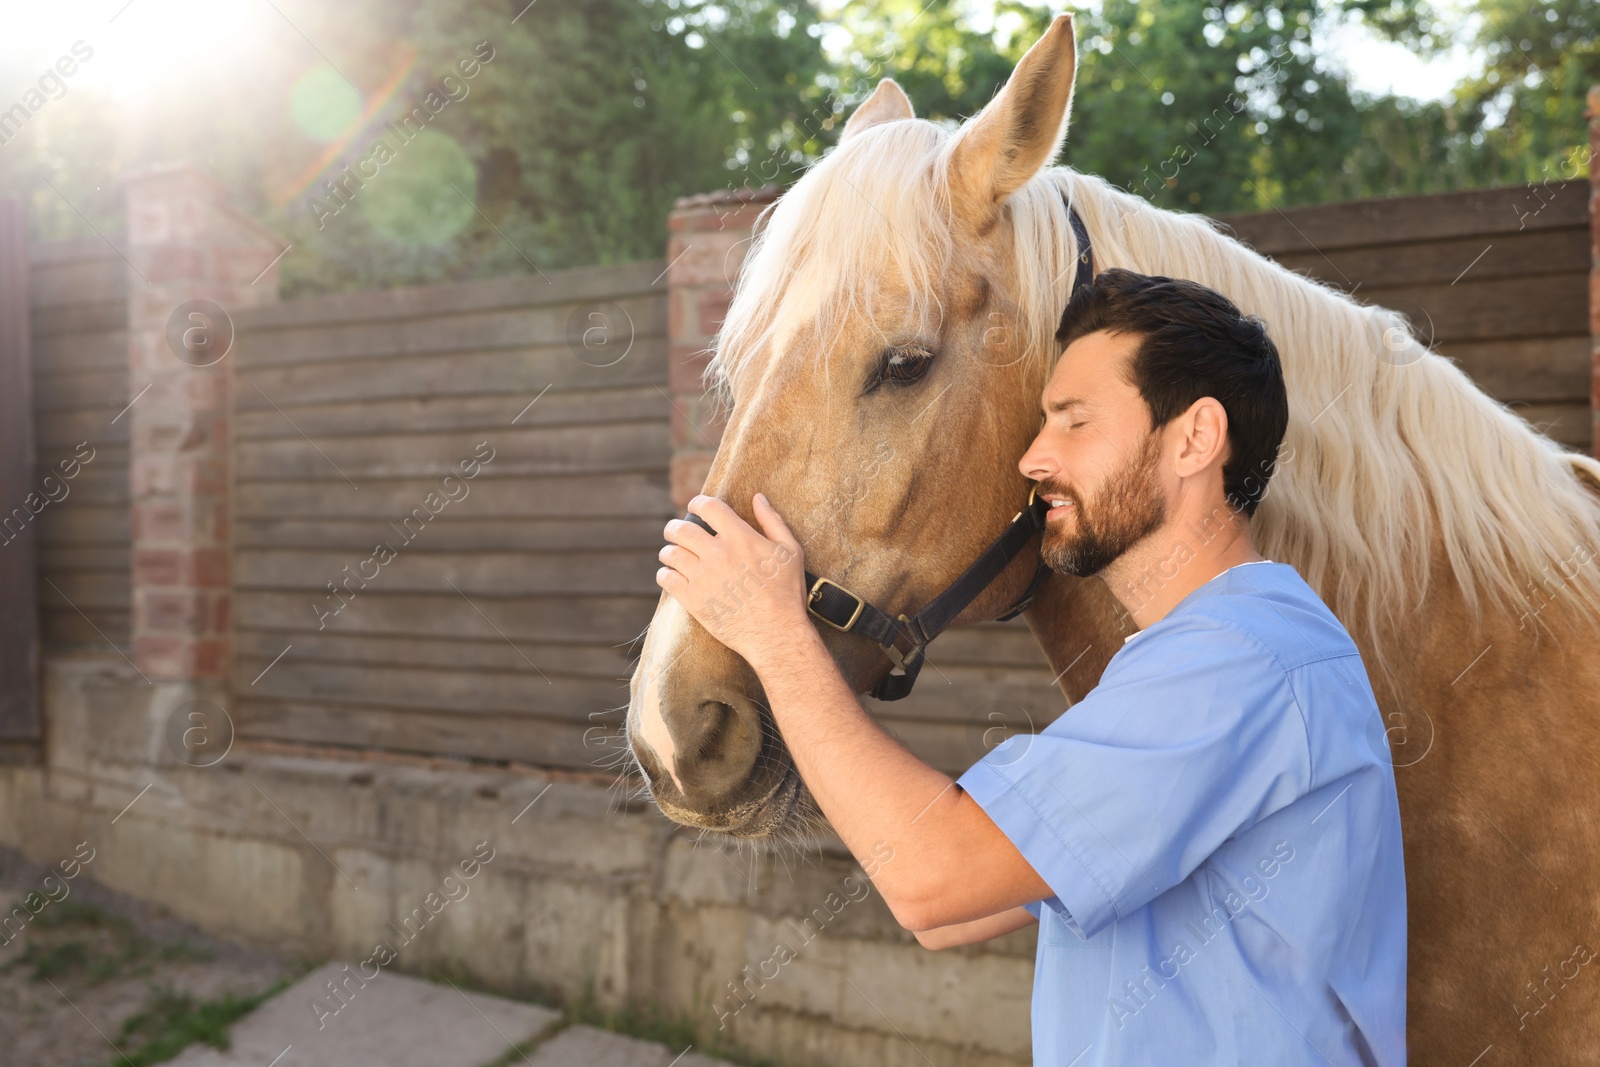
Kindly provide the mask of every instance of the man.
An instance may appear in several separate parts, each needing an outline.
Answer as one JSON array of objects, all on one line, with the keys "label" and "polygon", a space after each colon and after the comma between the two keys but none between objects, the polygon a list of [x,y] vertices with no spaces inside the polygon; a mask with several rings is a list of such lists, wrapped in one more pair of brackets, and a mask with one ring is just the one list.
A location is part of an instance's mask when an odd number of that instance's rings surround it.
[{"label": "man", "polygon": [[1056,571],[1103,579],[1139,628],[1110,661],[1098,686],[1040,734],[1008,738],[953,783],[900,748],[864,713],[804,615],[799,544],[763,495],[754,500],[765,538],[719,500],[699,496],[689,505],[722,535],[670,521],[658,582],[697,616],[739,567],[792,552],[791,572],[766,584],[750,609],[718,620],[712,633],[752,664],[802,777],[843,841],[863,863],[885,841],[894,851],[873,878],[893,913],[930,949],[971,943],[1040,923],[1033,1003],[1034,1057],[1038,1065],[1397,1064],[1404,1063],[1405,897],[1398,806],[1383,726],[1357,650],[1348,634],[1291,566],[1262,559],[1252,543],[1249,520],[1267,489],[1288,419],[1279,355],[1262,325],[1219,294],[1195,283],[1111,269],[1072,295],[1056,338],[1065,347],[1042,396],[1043,428],[1018,465],[1052,504],[1040,552]]}]

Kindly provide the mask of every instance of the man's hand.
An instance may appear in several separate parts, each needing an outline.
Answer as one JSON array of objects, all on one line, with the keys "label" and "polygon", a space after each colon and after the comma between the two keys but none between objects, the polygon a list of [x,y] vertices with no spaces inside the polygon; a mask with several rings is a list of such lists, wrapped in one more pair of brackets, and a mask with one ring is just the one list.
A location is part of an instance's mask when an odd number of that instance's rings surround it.
[{"label": "man's hand", "polygon": [[715,497],[698,495],[689,502],[687,510],[705,520],[717,532],[715,536],[688,520],[670,519],[663,531],[668,544],[657,554],[663,565],[655,575],[658,585],[677,600],[715,638],[754,666],[794,636],[796,626],[810,626],[805,600],[803,552],[796,538],[764,495],[756,493],[752,504],[763,533],[746,523],[730,506]]}]

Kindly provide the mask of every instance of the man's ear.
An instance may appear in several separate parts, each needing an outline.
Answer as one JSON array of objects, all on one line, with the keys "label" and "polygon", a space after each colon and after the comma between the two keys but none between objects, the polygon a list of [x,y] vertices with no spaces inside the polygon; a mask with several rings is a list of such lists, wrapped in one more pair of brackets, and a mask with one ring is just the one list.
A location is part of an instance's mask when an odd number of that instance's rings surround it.
[{"label": "man's ear", "polygon": [[1044,35],[1027,51],[998,95],[959,131],[949,162],[950,191],[953,211],[976,229],[982,230],[997,211],[1000,204],[1054,157],[1064,137],[1075,77],[1075,32],[1071,14],[1058,15]]},{"label": "man's ear", "polygon": [[914,118],[914,110],[907,95],[894,79],[886,77],[881,81],[876,89],[856,110],[847,121],[840,138],[841,143],[866,129],[887,121]]},{"label": "man's ear", "polygon": [[1213,397],[1205,396],[1197,399],[1176,421],[1181,437],[1177,456],[1175,473],[1181,477],[1188,477],[1214,465],[1220,471],[1231,453],[1226,409]]}]

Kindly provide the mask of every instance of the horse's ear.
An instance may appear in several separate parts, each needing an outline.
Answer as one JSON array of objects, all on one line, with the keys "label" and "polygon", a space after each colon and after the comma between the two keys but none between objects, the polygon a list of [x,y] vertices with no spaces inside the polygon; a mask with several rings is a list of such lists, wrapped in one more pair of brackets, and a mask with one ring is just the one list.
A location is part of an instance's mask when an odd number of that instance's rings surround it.
[{"label": "horse's ear", "polygon": [[981,227],[991,218],[999,205],[1054,157],[1065,135],[1075,76],[1076,46],[1072,15],[1058,14],[1043,37],[1028,50],[998,94],[959,131],[948,165],[953,207],[956,211]]},{"label": "horse's ear", "polygon": [[913,118],[914,112],[911,102],[901,87],[891,78],[885,77],[876,89],[856,110],[847,121],[841,136],[841,142],[869,127],[888,121]]}]

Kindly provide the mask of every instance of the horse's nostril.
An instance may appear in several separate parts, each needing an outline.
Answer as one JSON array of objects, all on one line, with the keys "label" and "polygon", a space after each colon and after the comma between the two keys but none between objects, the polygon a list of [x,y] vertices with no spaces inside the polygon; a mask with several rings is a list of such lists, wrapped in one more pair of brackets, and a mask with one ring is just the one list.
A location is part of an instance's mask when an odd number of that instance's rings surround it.
[{"label": "horse's nostril", "polygon": [[674,767],[684,795],[708,803],[725,797],[748,783],[758,761],[762,739],[759,710],[753,703],[738,696],[725,699],[704,699],[695,704],[692,712],[685,714],[681,725],[673,730],[678,742]]},{"label": "horse's nostril", "polygon": [[694,747],[691,757],[694,761],[699,762],[715,758],[719,744],[725,740],[736,717],[735,709],[723,701],[707,700],[700,705],[700,711],[706,727]]}]

